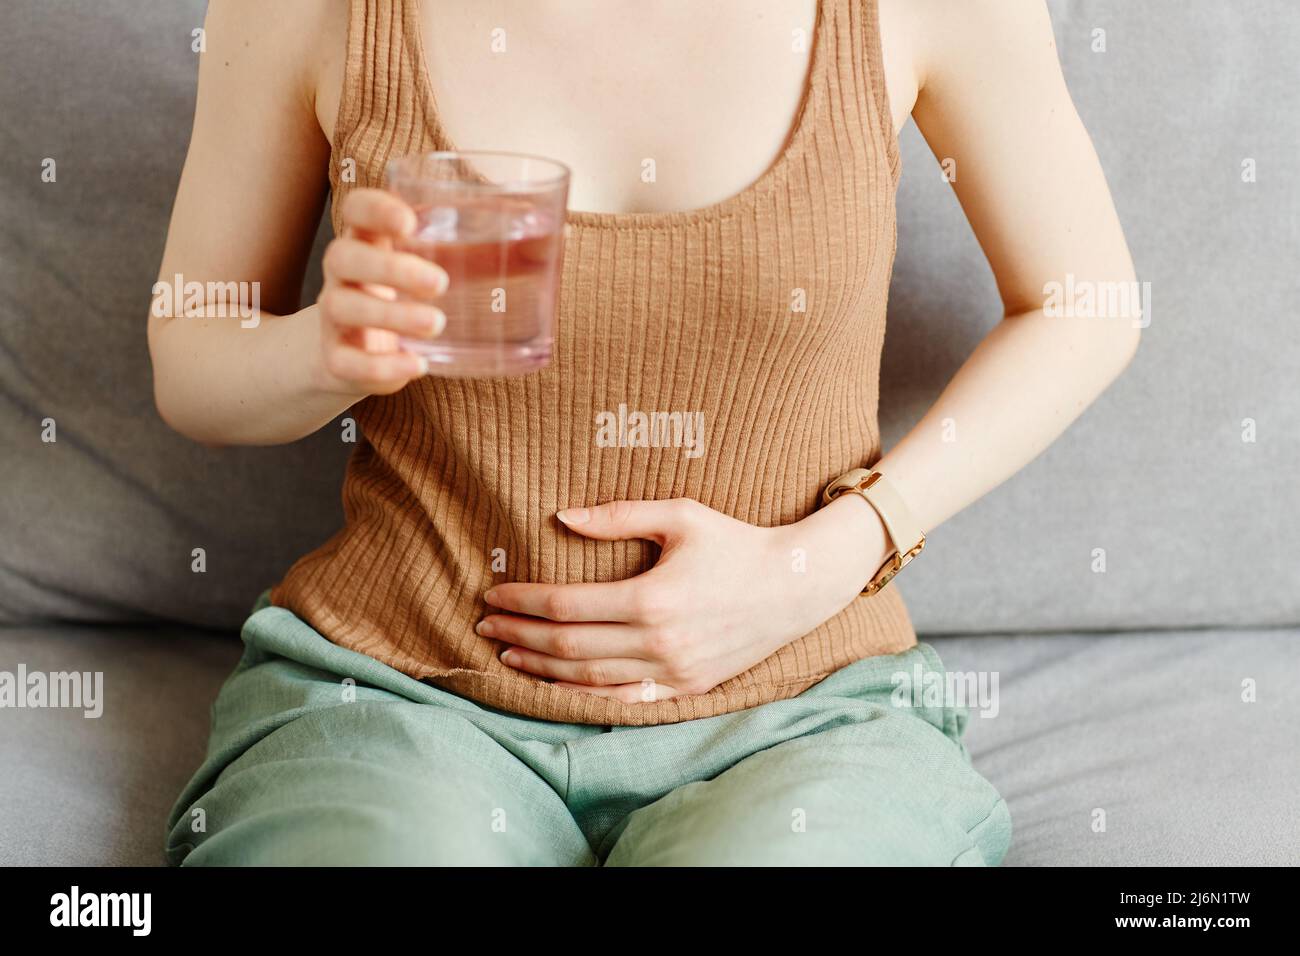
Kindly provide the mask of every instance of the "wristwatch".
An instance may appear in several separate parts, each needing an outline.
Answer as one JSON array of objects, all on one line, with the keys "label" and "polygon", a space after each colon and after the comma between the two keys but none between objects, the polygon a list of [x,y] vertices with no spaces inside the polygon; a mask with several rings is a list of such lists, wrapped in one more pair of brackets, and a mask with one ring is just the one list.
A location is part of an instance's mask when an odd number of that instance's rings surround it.
[{"label": "wristwatch", "polygon": [[926,539],[901,496],[887,478],[881,472],[858,468],[845,473],[828,485],[823,494],[823,505],[846,493],[856,493],[865,499],[879,515],[894,547],[894,553],[881,567],[862,591],[862,595],[872,595],[886,586],[924,547]]}]

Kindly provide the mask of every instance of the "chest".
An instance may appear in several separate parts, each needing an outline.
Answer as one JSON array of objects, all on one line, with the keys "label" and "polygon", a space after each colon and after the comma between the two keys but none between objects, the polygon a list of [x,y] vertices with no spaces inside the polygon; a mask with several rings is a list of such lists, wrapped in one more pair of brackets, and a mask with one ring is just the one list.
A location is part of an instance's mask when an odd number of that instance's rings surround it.
[{"label": "chest", "polygon": [[562,160],[572,169],[569,208],[602,212],[660,212],[705,207],[742,191],[774,163],[788,143],[809,83],[820,26],[817,0],[756,3],[751,0],[630,5],[582,0],[538,0],[534,2],[421,0],[411,6],[418,35],[407,39],[422,82],[428,85],[445,138],[456,148],[501,150],[539,154]]}]

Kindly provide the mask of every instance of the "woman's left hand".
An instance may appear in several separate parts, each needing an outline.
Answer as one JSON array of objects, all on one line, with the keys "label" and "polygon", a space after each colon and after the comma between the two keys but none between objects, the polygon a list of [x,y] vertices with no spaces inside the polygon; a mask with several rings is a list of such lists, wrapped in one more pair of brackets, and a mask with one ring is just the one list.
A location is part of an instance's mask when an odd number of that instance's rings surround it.
[{"label": "woman's left hand", "polygon": [[786,644],[806,634],[850,603],[886,557],[887,534],[874,510],[859,496],[846,494],[797,523],[771,528],[758,527],[733,519],[691,499],[612,502],[594,507],[565,509],[556,515],[568,528],[587,537],[604,540],[649,539],[662,548],[656,566],[644,573],[618,582],[561,584],[510,583],[493,586],[484,596],[488,604],[501,610],[482,619],[477,633],[509,644],[500,657],[506,665],[553,681],[559,686],[634,703],[704,693],[755,665]]}]

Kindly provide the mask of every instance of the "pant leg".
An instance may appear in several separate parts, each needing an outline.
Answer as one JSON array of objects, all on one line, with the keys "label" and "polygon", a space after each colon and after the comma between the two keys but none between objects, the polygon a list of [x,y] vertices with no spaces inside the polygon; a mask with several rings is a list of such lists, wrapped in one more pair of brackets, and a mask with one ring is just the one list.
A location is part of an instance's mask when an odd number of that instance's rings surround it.
[{"label": "pant leg", "polygon": [[516,719],[496,714],[328,642],[287,611],[269,607],[254,614],[245,627],[246,654],[215,703],[208,758],[179,799],[170,817],[167,855],[170,862],[195,865],[591,865],[594,855],[555,787],[567,773],[564,743],[524,739],[505,725]]},{"label": "pant leg", "polygon": [[693,747],[695,758],[707,767],[709,751],[742,745],[750,752],[713,777],[702,776],[631,812],[617,831],[605,865],[992,865],[1001,862],[1010,841],[1010,813],[996,789],[974,770],[960,740],[965,712],[948,705],[899,705],[892,692],[895,674],[943,671],[933,650],[924,645],[905,654],[858,662],[797,698],[746,711],[727,735],[710,734],[706,748]]}]

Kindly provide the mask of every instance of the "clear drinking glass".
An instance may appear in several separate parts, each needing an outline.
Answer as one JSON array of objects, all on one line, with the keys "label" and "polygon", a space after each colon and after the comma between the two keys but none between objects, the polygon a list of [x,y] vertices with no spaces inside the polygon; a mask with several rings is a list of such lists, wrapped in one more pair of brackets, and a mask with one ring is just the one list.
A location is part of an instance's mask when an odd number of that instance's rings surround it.
[{"label": "clear drinking glass", "polygon": [[448,317],[442,335],[432,340],[403,338],[403,347],[430,360],[430,374],[451,377],[486,377],[522,375],[544,367],[550,361],[570,174],[566,165],[542,157],[487,151],[431,152],[392,160],[386,168],[386,186],[414,208],[418,222],[415,232],[397,247],[431,260],[446,270],[451,281],[447,292],[434,302]]}]

